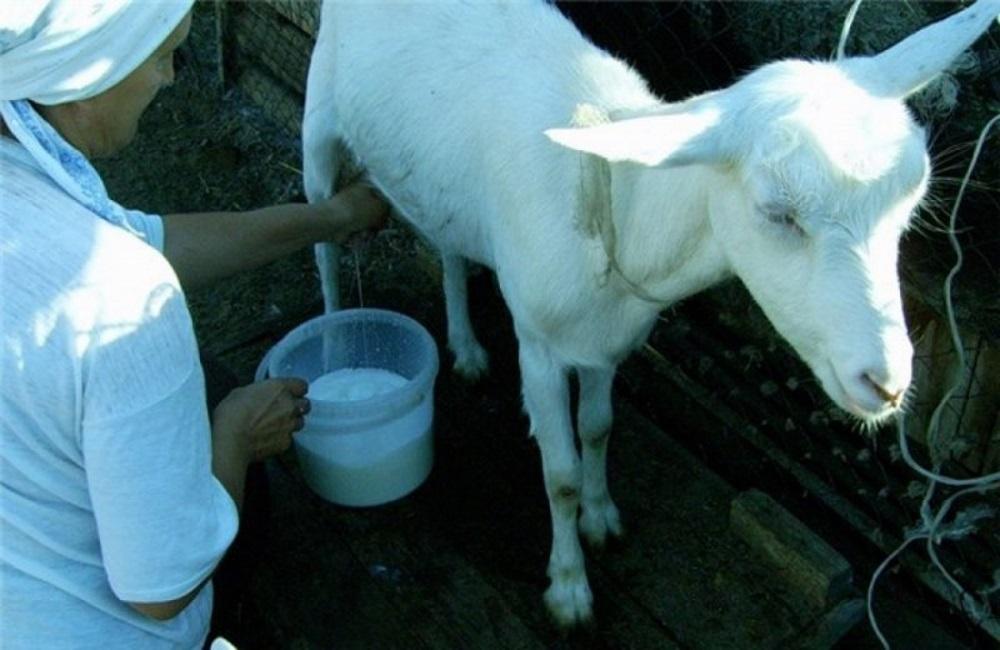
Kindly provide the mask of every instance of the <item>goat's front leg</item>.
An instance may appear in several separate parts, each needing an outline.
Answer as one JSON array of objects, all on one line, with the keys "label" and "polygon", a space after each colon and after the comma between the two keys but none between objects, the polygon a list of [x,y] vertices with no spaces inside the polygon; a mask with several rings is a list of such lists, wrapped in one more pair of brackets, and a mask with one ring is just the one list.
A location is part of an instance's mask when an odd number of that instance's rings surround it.
[{"label": "goat's front leg", "polygon": [[476,338],[471,324],[468,309],[467,274],[467,262],[462,256],[449,253],[442,253],[443,278],[448,332],[448,344],[455,357],[454,369],[457,373],[470,380],[476,380],[488,370],[488,355]]},{"label": "goat's front leg", "polygon": [[583,475],[581,513],[579,528],[590,544],[596,547],[604,546],[608,533],[619,538],[623,532],[617,508],[609,495],[606,470],[606,453],[613,420],[611,394],[615,368],[578,368],[580,391],[577,418],[577,427],[581,441]]},{"label": "goat's front leg", "polygon": [[570,415],[569,394],[566,370],[553,359],[544,346],[519,335],[521,367],[525,407],[530,418],[532,435],[537,439],[541,454],[545,486],[548,497],[552,524],[553,541],[548,569],[551,584],[545,594],[545,602],[558,623],[565,626],[588,620],[591,615],[592,597],[585,571],[583,555],[577,532],[577,519],[582,483],[580,462],[575,447]]}]

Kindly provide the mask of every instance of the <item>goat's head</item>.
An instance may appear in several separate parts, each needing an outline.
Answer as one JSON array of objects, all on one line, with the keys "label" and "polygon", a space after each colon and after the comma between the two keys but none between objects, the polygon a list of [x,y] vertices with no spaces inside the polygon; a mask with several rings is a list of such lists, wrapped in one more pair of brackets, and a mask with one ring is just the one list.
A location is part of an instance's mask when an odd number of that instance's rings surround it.
[{"label": "goat's head", "polygon": [[566,146],[606,158],[657,167],[703,164],[718,170],[709,201],[710,225],[732,266],[774,324],[808,364],[829,395],[840,407],[872,424],[898,411],[911,378],[912,350],[903,317],[896,265],[899,239],[926,190],[929,168],[923,130],[912,120],[902,100],[928,82],[984,31],[999,11],[1000,0],[981,0],[978,4],[918,32],[880,55],[825,63],[783,61],[766,65],[725,90],[586,128],[549,130],[548,137]]}]

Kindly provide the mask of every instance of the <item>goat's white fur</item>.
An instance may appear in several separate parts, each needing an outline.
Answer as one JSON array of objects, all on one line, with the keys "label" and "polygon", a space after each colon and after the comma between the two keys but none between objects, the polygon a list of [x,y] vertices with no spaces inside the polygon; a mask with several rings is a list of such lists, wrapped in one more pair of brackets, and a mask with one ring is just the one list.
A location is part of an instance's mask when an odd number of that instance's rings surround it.
[{"label": "goat's white fur", "polygon": [[[869,422],[887,417],[899,407],[895,399],[909,384],[912,351],[903,320],[896,266],[898,240],[926,187],[929,170],[923,135],[900,101],[976,38],[996,14],[999,0],[983,0],[935,28],[932,44],[918,34],[905,42],[906,56],[890,49],[891,84],[876,58],[827,63],[784,61],[764,66],[727,89],[673,104],[662,103],[631,68],[590,44],[555,8],[543,4],[326,2],[309,75],[304,125],[305,187],[311,201],[330,196],[346,151],[352,152],[398,211],[442,251],[451,346],[458,370],[474,376],[486,369],[486,355],[472,332],[465,300],[465,260],[494,268],[518,336],[524,401],[541,453],[554,533],[546,601],[559,622],[570,624],[590,617],[591,601],[576,525],[596,545],[622,529],[605,480],[605,452],[612,421],[611,389],[615,366],[647,337],[661,308],[736,273],[839,405]],[[569,371],[576,370],[581,388],[577,423],[583,458],[574,447],[568,384]],[[329,308],[335,305],[329,268],[324,273]],[[906,76],[907,59],[921,61],[919,72]],[[955,44],[941,57],[942,41]]]}]

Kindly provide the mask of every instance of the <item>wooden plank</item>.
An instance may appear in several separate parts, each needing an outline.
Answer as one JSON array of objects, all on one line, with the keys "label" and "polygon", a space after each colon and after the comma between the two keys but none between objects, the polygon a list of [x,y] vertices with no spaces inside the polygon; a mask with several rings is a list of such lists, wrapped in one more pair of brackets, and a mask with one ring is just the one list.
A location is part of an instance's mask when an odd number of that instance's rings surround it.
[{"label": "wooden plank", "polygon": [[215,27],[215,39],[214,46],[215,64],[216,72],[219,84],[224,87],[227,81],[226,68],[226,45],[228,22],[228,17],[227,4],[226,0],[213,0],[213,8]]},{"label": "wooden plank", "polygon": [[231,331],[226,333],[225,338],[204,341],[205,347],[213,354],[218,356],[225,355],[237,349],[257,344],[261,342],[273,342],[278,340],[286,333],[310,318],[323,313],[323,302],[318,299],[301,306],[291,313],[277,315],[259,320],[241,323]]},{"label": "wooden plank", "polygon": [[735,534],[757,552],[760,557],[771,566],[774,572],[819,612],[831,607],[850,595],[852,580],[851,567],[844,558],[766,494],[753,488],[740,494],[730,504],[730,526]]},{"label": "wooden plank", "polygon": [[234,56],[239,59],[239,67],[244,70],[260,65],[271,75],[299,94],[304,94],[313,42],[305,33],[285,21],[265,3],[247,3],[242,10],[233,13],[229,24],[230,37],[235,43]]},{"label": "wooden plank", "polygon": [[250,68],[242,71],[237,84],[247,95],[251,101],[261,107],[264,111],[273,121],[286,129],[293,135],[298,135],[301,131],[301,125],[303,104],[301,98],[290,91],[283,85],[277,82],[265,72],[256,68]]},{"label": "wooden plank", "polygon": [[820,617],[812,628],[803,632],[794,647],[798,650],[828,650],[843,640],[844,636],[862,621],[865,615],[865,601],[860,598],[852,598],[842,601]]},{"label": "wooden plank", "polygon": [[250,581],[248,600],[256,604],[257,619],[245,638],[230,638],[242,650],[273,648],[346,648],[364,650],[371,648],[430,648],[401,616],[399,604],[391,592],[353,552],[343,530],[322,517],[313,516],[301,494],[301,487],[276,465],[269,464],[270,515],[266,543],[258,544],[259,556]]},{"label": "wooden plank", "polygon": [[[335,531],[345,540],[353,555],[371,578],[379,583],[394,609],[393,616],[407,633],[391,640],[394,645],[403,645],[411,635],[420,639],[429,647],[524,648],[541,647],[534,635],[499,595],[447,542],[428,518],[421,516],[431,504],[425,495],[418,493],[398,502],[377,508],[358,510],[339,507],[324,501],[310,491],[293,470],[288,481],[289,498],[282,506],[297,520],[309,520],[321,530]],[[377,627],[382,624],[379,617],[366,613],[361,615],[368,626]],[[299,552],[319,562],[322,549],[304,549]],[[317,576],[331,582],[340,578],[337,574],[325,572]],[[323,537],[321,533],[304,537],[311,545]],[[278,545],[302,543],[290,537]],[[338,637],[331,636],[331,641],[342,647]]]},{"label": "wooden plank", "polygon": [[794,597],[772,574],[769,568],[752,560],[751,550],[728,530],[728,507],[737,492],[620,398],[616,403],[616,423],[609,447],[609,487],[622,513],[628,535],[621,553],[597,557],[599,570],[612,576],[685,647],[774,648],[788,647],[802,631],[813,624],[817,612],[801,607]]},{"label": "wooden plank", "polygon": [[645,345],[641,352],[641,360],[651,365],[654,373],[668,382],[668,386],[663,386],[658,390],[679,390],[699,407],[732,429],[768,459],[790,475],[810,493],[818,497],[855,529],[872,540],[879,539],[882,547],[891,550],[894,540],[886,539],[878,524],[865,513],[854,507],[849,501],[833,490],[813,473],[807,470],[771,441],[755,426],[739,416],[729,405],[695,381],[679,368],[669,362],[653,346]]},{"label": "wooden plank", "polygon": [[309,35],[315,37],[318,31],[321,4],[319,0],[267,0],[266,4],[270,5],[276,12],[294,24]]}]

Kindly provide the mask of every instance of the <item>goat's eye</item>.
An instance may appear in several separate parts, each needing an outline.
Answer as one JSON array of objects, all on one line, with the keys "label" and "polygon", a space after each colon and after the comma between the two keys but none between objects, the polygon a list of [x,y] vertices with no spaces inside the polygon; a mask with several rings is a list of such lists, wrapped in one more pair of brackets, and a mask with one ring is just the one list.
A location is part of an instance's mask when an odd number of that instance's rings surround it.
[{"label": "goat's eye", "polygon": [[799,216],[795,210],[786,206],[769,205],[761,207],[760,211],[768,222],[781,226],[795,232],[798,235],[805,235],[804,231],[799,222]]}]

